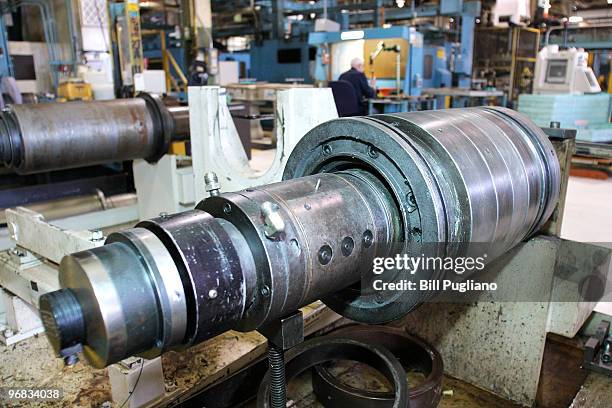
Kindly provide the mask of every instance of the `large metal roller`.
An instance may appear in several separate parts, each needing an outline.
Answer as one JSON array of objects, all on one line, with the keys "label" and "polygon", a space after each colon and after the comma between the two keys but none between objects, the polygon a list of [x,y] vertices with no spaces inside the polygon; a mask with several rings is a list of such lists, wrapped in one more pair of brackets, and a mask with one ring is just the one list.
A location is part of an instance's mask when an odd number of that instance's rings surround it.
[{"label": "large metal roller", "polygon": [[540,128],[511,110],[496,108],[474,108],[452,110],[338,119],[316,127],[300,141],[288,161],[283,182],[207,198],[192,211],[142,222],[136,228],[110,235],[104,246],[65,257],[60,266],[61,290],[41,297],[41,313],[50,339],[58,353],[69,360],[82,346],[89,361],[99,368],[134,354],[152,356],[173,348],[190,346],[230,329],[254,330],[320,297],[340,314],[361,322],[378,323],[402,317],[425,299],[425,294],[414,292],[377,296],[354,289],[364,269],[371,268],[371,257],[385,255],[392,244],[441,243],[444,252],[456,251],[459,243],[496,242],[497,256],[537,231],[551,214],[556,203],[560,182],[559,165],[552,146]]},{"label": "large metal roller", "polygon": [[188,107],[175,107],[170,110],[157,98],[142,93],[138,98],[88,102],[50,103],[15,105],[0,113],[0,161],[20,174],[26,174],[86,166],[142,158],[154,163],[166,152],[176,128],[185,133],[185,122],[188,122]]}]

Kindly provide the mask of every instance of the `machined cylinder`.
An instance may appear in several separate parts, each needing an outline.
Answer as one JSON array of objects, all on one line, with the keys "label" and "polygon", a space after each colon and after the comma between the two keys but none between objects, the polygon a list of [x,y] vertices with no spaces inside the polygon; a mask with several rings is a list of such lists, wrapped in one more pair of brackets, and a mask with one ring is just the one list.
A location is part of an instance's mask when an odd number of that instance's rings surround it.
[{"label": "machined cylinder", "polygon": [[[497,252],[489,254],[489,261],[536,232],[551,215],[557,200],[560,179],[559,165],[553,149],[543,132],[527,119],[508,109],[480,108],[340,119],[327,122],[310,131],[298,144],[289,158],[282,182],[213,196],[203,201],[192,211],[141,222],[132,230],[111,235],[104,246],[68,256],[61,262],[60,281],[67,292],[44,301],[45,324],[56,350],[72,350],[75,344],[83,344],[97,366],[104,366],[132,354],[154,355],[170,348],[193,345],[229,329],[255,330],[319,298],[343,316],[362,322],[381,323],[401,317],[426,299],[425,293],[414,291],[382,293],[360,292],[356,286],[365,270],[372,268],[371,258],[389,255],[394,246],[409,248],[411,243],[436,243],[444,255],[455,255],[475,243],[496,243]],[[126,295],[134,280],[146,280],[147,284],[139,285],[138,297]],[[86,332],[83,328],[116,327],[116,336],[112,330]],[[131,328],[137,322],[147,327]],[[119,294],[110,300],[108,292]]]},{"label": "machined cylinder", "polygon": [[236,327],[241,330],[252,330],[273,319],[287,315],[298,308],[320,298],[324,294],[329,294],[359,281],[362,267],[370,264],[369,260],[385,245],[397,239],[397,229],[394,221],[397,217],[396,209],[386,194],[384,186],[366,173],[354,171],[315,175],[212,197],[200,203],[197,208],[205,211],[236,226],[247,239],[253,255],[258,276],[252,304]]},{"label": "machined cylinder", "polygon": [[[289,158],[284,175],[286,179],[350,168],[364,169],[384,182],[397,205],[403,242],[430,244],[447,252],[438,255],[462,256],[452,252],[455,248],[465,252],[471,249],[466,243],[490,244],[489,262],[538,230],[551,215],[557,202],[560,185],[559,163],[552,145],[542,130],[527,118],[509,109],[494,107],[483,107],[382,115],[334,120],[317,126],[300,141]],[[352,319],[372,323],[388,322],[413,309],[426,299],[428,294],[419,291],[391,292],[358,295],[347,289],[324,299],[333,309]]]},{"label": "machined cylinder", "polygon": [[138,98],[87,102],[50,103],[15,105],[0,114],[0,161],[20,174],[26,174],[86,166],[141,158],[154,162],[167,152],[174,126],[172,117],[161,101],[147,94],[143,94]]}]

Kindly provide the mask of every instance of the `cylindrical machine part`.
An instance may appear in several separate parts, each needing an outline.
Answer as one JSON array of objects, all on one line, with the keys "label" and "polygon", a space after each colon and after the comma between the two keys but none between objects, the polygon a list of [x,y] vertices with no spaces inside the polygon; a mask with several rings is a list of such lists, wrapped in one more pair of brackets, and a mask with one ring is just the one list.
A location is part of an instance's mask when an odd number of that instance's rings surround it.
[{"label": "cylindrical machine part", "polygon": [[[364,270],[371,270],[372,257],[385,256],[392,244],[441,243],[445,254],[460,250],[458,243],[495,242],[498,249],[490,258],[507,250],[539,229],[551,214],[556,203],[560,181],[559,166],[554,150],[542,131],[525,118],[506,109],[480,108],[341,119],[331,121],[314,128],[299,142],[289,159],[282,182],[204,199],[193,211],[142,222],[134,229],[111,235],[104,246],[65,257],[60,268],[60,283],[78,299],[87,333],[68,327],[70,335],[62,336],[61,319],[47,319],[48,335],[75,341],[75,333],[82,333],[81,342],[90,361],[99,368],[133,354],[154,355],[171,348],[190,346],[229,329],[254,330],[319,298],[342,315],[361,322],[384,322],[399,318],[425,300],[424,294],[414,291],[384,294],[361,293],[355,286]],[[61,302],[45,302],[43,307],[57,308]],[[49,309],[47,315],[67,316]],[[70,322],[82,321],[71,314]]]},{"label": "cylindrical machine part", "polygon": [[182,140],[189,139],[190,134],[189,113],[189,106],[168,106],[167,109],[173,120],[174,126],[173,140]]},{"label": "cylindrical machine part", "polygon": [[[133,193],[125,193],[107,197],[100,190],[98,193],[81,196],[75,196],[40,202],[20,206],[41,214],[48,220],[52,220],[94,212],[112,208],[118,208],[137,204],[137,196]],[[6,217],[4,209],[0,209],[0,225],[6,224]]]},{"label": "cylindrical machine part", "polygon": [[[494,107],[484,107],[369,116],[329,121],[313,129],[298,143],[287,163],[284,178],[288,179],[349,168],[362,168],[384,181],[398,206],[404,243],[447,243],[445,250],[452,255],[454,246],[463,252],[470,249],[465,243],[496,243],[489,246],[488,261],[493,260],[539,229],[553,212],[560,189],[560,167],[552,145],[542,130],[527,118],[509,109]],[[350,319],[370,323],[377,323],[393,320],[399,314],[409,312],[431,294],[419,291],[359,294],[356,290],[348,289],[325,299],[326,304]]]},{"label": "cylindrical machine part", "polygon": [[27,105],[14,105],[0,114],[0,161],[20,174],[26,174],[142,158],[155,163],[168,150],[174,126],[173,118],[160,100],[147,94],[142,94],[137,98],[89,102],[47,103]]}]

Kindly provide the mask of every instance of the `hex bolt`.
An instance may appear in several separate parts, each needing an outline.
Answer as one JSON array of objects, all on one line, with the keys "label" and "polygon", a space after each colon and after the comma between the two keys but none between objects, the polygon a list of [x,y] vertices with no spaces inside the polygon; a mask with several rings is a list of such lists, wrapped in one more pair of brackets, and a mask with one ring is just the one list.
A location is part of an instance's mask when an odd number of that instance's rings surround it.
[{"label": "hex bolt", "polygon": [[204,176],[205,185],[205,189],[209,194],[210,198],[211,197],[219,196],[220,192],[220,186],[218,178],[215,172],[207,172]]},{"label": "hex bolt", "polygon": [[279,211],[279,207],[277,204],[267,201],[260,206],[261,213],[264,218],[264,233],[266,237],[272,240],[278,239],[285,229],[285,224],[283,219]]},{"label": "hex bolt", "polygon": [[104,238],[103,232],[100,230],[95,230],[91,232],[91,236],[90,240],[95,242],[103,240]]}]

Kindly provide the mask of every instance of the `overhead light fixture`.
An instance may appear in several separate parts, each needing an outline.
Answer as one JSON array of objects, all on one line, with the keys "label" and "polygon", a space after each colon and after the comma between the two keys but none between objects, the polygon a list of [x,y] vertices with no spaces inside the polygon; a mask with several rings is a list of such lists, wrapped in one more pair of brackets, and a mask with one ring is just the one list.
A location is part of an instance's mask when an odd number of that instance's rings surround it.
[{"label": "overhead light fixture", "polygon": [[568,20],[569,23],[579,23],[583,21],[583,17],[574,15],[569,17]]},{"label": "overhead light fixture", "polygon": [[358,30],[354,31],[350,31],[342,32],[341,35],[341,40],[354,40],[363,39],[364,37],[364,31],[362,30]]},{"label": "overhead light fixture", "polygon": [[405,0],[396,0],[396,4],[398,8],[403,8],[405,4]]}]

